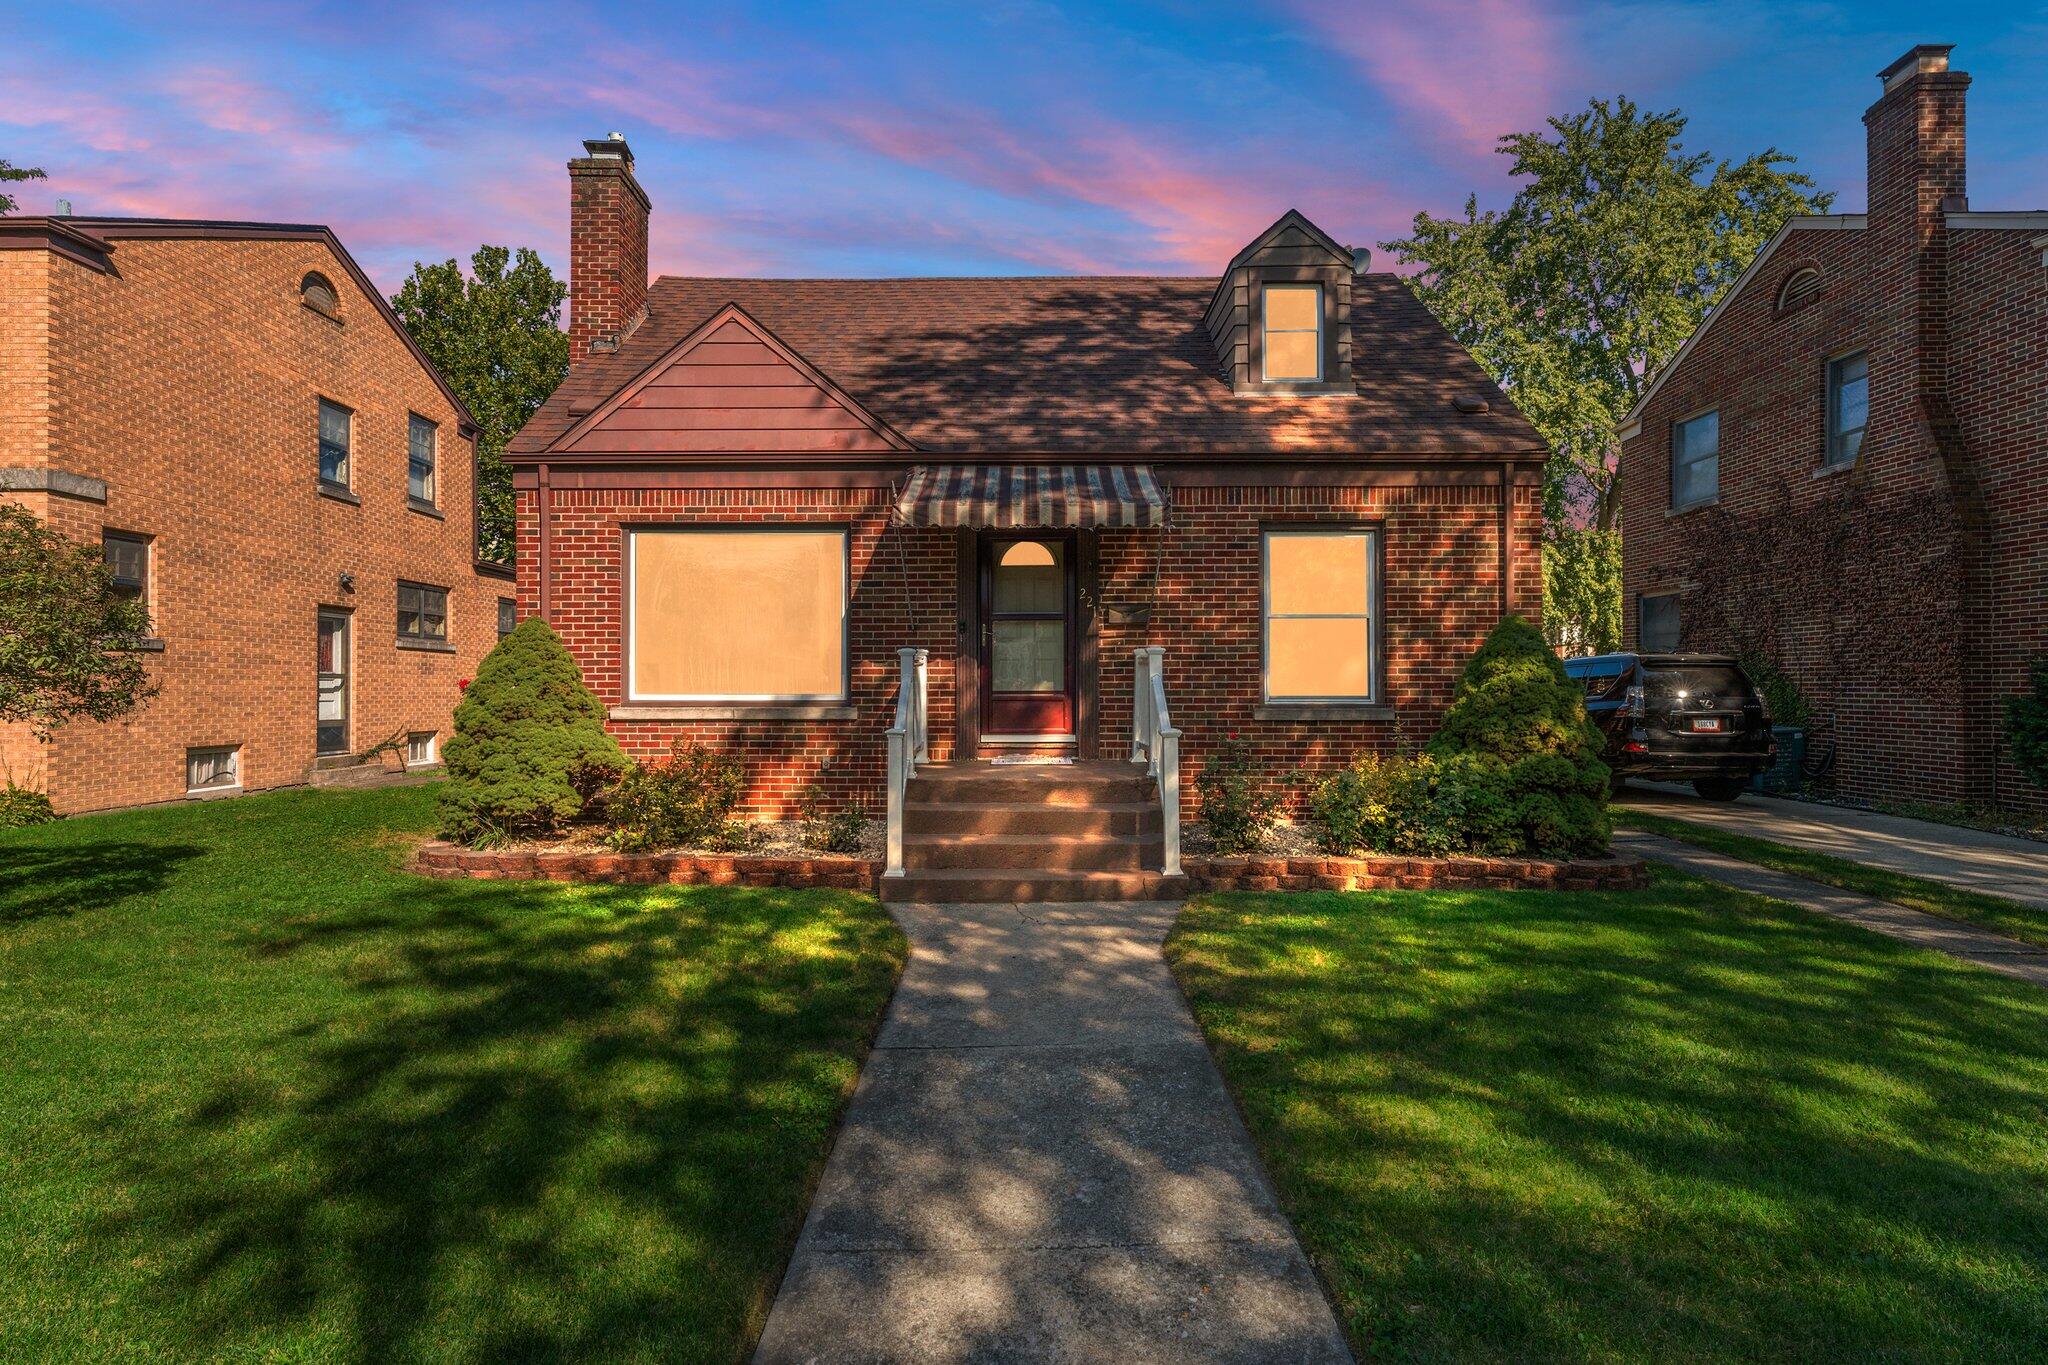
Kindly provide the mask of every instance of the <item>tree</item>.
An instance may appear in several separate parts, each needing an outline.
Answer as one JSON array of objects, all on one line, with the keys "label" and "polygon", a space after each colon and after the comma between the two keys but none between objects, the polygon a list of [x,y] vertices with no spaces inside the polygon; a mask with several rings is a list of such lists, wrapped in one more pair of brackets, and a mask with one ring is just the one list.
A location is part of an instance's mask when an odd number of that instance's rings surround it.
[{"label": "tree", "polygon": [[1645,113],[1624,97],[1547,121],[1548,130],[1508,134],[1498,148],[1522,183],[1506,211],[1481,213],[1469,197],[1462,219],[1417,214],[1412,237],[1382,244],[1402,262],[1422,267],[1411,283],[1425,304],[1509,391],[1557,455],[1545,496],[1550,524],[1562,525],[1576,506],[1598,530],[1614,530],[1619,522],[1616,427],[1648,383],[1788,216],[1827,210],[1833,195],[1813,192],[1811,178],[1787,169],[1794,159],[1770,148],[1735,164],[1684,151],[1680,139],[1687,121],[1679,112]]},{"label": "tree", "polygon": [[489,559],[510,560],[513,552],[513,496],[503,453],[508,441],[548,397],[568,371],[568,343],[559,323],[566,290],[533,250],[484,245],[471,256],[469,276],[453,258],[435,265],[418,263],[391,303],[406,327],[476,418],[481,553]]},{"label": "tree", "polygon": [[[38,168],[16,167],[4,158],[0,158],[0,184],[46,179],[45,172]],[[17,200],[11,195],[0,192],[0,215],[13,212],[17,206]]]},{"label": "tree", "polygon": [[1542,547],[1544,580],[1544,633],[1552,648],[1567,655],[1600,654],[1618,649],[1622,640],[1620,535],[1615,531],[1563,527],[1552,530]]},{"label": "tree", "polygon": [[2006,700],[2006,732],[2012,745],[2015,762],[2031,782],[2048,789],[2048,656],[2034,661],[2030,666],[2031,692],[2013,696]]},{"label": "tree", "polygon": [[0,503],[0,723],[25,723],[39,740],[77,717],[103,721],[123,715],[155,692],[137,648],[148,637],[149,621],[143,604],[118,592],[100,550],[53,531],[19,505]]}]

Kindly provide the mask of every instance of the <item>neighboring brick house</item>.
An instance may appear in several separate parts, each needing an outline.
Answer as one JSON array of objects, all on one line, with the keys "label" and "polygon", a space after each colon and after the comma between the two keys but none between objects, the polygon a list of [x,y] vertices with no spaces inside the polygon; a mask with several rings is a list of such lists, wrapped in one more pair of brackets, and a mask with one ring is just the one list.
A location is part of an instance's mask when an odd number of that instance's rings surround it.
[{"label": "neighboring brick house", "polygon": [[623,140],[601,140],[571,164],[571,375],[510,446],[517,496],[520,605],[560,630],[630,753],[655,756],[685,737],[744,755],[752,810],[785,814],[806,785],[881,807],[902,648],[927,650],[929,751],[936,762],[1030,753],[1127,762],[1133,751],[1134,648],[1159,645],[1184,763],[1197,768],[1225,736],[1242,735],[1274,776],[1419,744],[1432,732],[1472,649],[1507,611],[1538,615],[1541,439],[1404,285],[1289,211],[1212,278],[645,279],[648,203]]},{"label": "neighboring brick house", "polygon": [[0,756],[16,781],[46,789],[59,811],[74,812],[297,783],[397,735],[416,764],[433,762],[459,690],[513,611],[510,569],[475,561],[473,422],[333,235],[323,227],[100,218],[0,218],[0,494],[78,539],[103,546],[120,582],[146,599],[153,627],[151,676],[161,691],[125,720],[71,723],[40,745],[21,727],[0,727]]},{"label": "neighboring brick house", "polygon": [[1966,204],[1964,106],[1969,76],[1949,68],[1947,46],[1921,46],[1881,72],[1882,96],[1868,111],[1868,213],[1794,219],[1773,238],[1647,390],[1623,426],[1624,580],[1630,645],[1738,651],[1775,661],[1798,684],[1814,711],[1812,746],[1841,793],[1860,798],[2048,807],[2011,762],[2001,734],[2001,699],[2024,688],[2027,661],[2048,652],[2048,212],[1976,212]]}]

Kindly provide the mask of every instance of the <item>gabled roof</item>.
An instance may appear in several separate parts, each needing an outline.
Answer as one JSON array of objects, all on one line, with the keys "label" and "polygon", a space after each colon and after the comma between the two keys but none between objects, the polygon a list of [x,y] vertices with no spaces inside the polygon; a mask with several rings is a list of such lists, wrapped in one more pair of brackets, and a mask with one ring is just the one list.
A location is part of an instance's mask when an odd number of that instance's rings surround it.
[{"label": "gabled roof", "polygon": [[42,238],[52,248],[95,269],[106,270],[118,241],[134,239],[175,240],[212,239],[270,241],[316,241],[323,244],[385,321],[395,331],[455,411],[465,435],[475,432],[477,421],[404,326],[383,295],[330,229],[324,225],[152,218],[27,216],[0,218],[0,234],[18,238]]},{"label": "gabled roof", "polygon": [[1348,248],[1338,243],[1298,210],[1290,208],[1234,256],[1226,268],[1225,275],[1239,267],[1287,233],[1289,229],[1297,230],[1341,262],[1349,263],[1353,255]]},{"label": "gabled roof", "polygon": [[1760,273],[1779,245],[1797,230],[1861,230],[1867,225],[1866,215],[1797,215],[1788,219],[1758,251],[1749,264],[1707,313],[1666,364],[1661,368],[1616,428],[1623,440],[1633,436],[1629,428],[1637,422],[1668,378],[1679,369],[1696,345],[1730,306],[1749,282]]},{"label": "gabled roof", "polygon": [[[1356,276],[1351,320],[1356,392],[1328,396],[1234,395],[1220,372],[1203,319],[1215,277],[1057,277],[834,280],[659,278],[650,286],[646,319],[616,352],[580,363],[509,447],[516,458],[561,452],[572,427],[647,373],[729,306],[736,308],[858,407],[923,452],[994,454],[1310,455],[1347,453],[1540,458],[1542,440],[1475,361],[1391,273]],[[1453,401],[1476,396],[1490,400],[1488,412],[1460,412]]]}]

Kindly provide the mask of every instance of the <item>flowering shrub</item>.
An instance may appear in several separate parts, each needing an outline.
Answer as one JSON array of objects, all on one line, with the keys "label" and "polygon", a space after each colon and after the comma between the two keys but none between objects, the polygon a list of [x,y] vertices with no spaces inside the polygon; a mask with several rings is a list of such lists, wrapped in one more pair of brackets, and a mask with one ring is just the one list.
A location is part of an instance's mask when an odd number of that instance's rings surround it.
[{"label": "flowering shrub", "polygon": [[638,852],[656,848],[686,846],[735,852],[749,843],[748,827],[732,817],[744,793],[744,770],[738,758],[676,740],[668,760],[639,764],[606,797],[607,844],[620,852]]}]

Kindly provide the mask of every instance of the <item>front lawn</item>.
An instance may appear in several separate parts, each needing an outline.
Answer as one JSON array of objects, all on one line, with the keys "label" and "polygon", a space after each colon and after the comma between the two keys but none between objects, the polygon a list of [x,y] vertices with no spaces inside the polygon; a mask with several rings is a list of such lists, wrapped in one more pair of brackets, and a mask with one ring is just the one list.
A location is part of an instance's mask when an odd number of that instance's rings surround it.
[{"label": "front lawn", "polygon": [[603,1358],[734,1361],[756,1336],[866,1045],[905,957],[903,940],[872,899],[851,893],[426,881],[396,870],[413,836],[432,825],[432,788],[296,793],[85,818],[0,836],[0,1358],[26,1360]]},{"label": "front lawn", "polygon": [[1327,1278],[1363,1356],[1422,1360],[2008,1360],[2048,1358],[2048,992],[1789,907],[1663,871],[1646,891],[1596,894],[1518,892],[1215,896],[1189,905],[1168,952],[1306,1244]]}]

